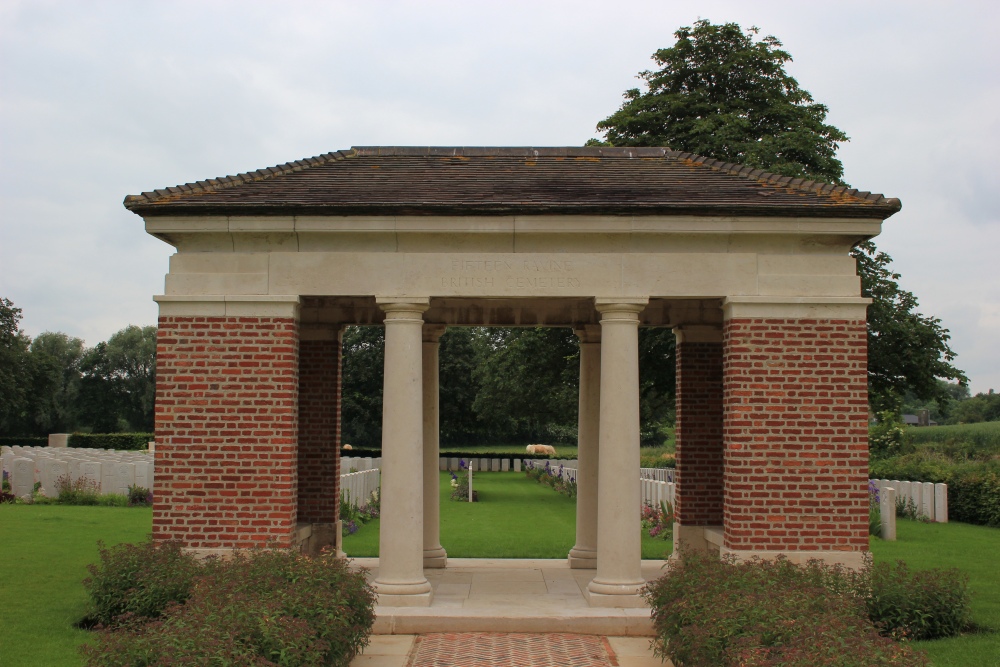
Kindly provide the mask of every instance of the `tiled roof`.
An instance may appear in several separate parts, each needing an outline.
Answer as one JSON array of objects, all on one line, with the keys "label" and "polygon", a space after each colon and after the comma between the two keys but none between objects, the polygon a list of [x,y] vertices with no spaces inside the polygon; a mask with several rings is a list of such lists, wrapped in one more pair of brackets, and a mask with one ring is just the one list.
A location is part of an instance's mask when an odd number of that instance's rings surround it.
[{"label": "tiled roof", "polygon": [[140,215],[491,215],[527,214],[698,215],[837,217],[884,219],[901,209],[899,200],[848,188],[779,176],[760,170],[664,148],[635,148],[355,147],[247,173],[206,180],[129,196],[123,201],[126,208]]}]

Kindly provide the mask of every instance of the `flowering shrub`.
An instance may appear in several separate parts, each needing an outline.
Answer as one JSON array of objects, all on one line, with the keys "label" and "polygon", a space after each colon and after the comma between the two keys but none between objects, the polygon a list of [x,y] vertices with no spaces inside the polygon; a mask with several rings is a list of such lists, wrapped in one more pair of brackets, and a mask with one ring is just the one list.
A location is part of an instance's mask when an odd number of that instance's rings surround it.
[{"label": "flowering shrub", "polygon": [[537,461],[523,460],[525,472],[528,478],[549,486],[558,492],[571,498],[575,498],[577,494],[577,484],[574,477],[565,475],[565,466],[561,464],[555,469],[548,460],[542,467]]},{"label": "flowering shrub", "polygon": [[672,505],[666,501],[662,501],[659,506],[654,506],[648,503],[644,503],[641,509],[641,524],[642,528],[651,537],[663,540],[668,540],[672,538],[672,531],[674,520],[674,513]]},{"label": "flowering shrub", "polygon": [[157,620],[134,620],[101,631],[95,645],[82,648],[88,667],[142,667],[154,665],[280,665],[284,666],[331,665],[346,667],[361,648],[367,645],[374,618],[375,594],[361,572],[350,572],[346,561],[327,551],[315,559],[285,550],[258,550],[236,553],[230,561],[212,561],[201,567],[184,603],[170,602]]},{"label": "flowering shrub", "polygon": [[345,491],[341,490],[339,505],[339,517],[343,524],[343,528],[348,535],[356,533],[361,526],[370,521],[380,517],[380,494],[379,489],[375,489],[370,495],[368,501],[363,507],[359,507],[348,499]]},{"label": "flowering shrub", "polygon": [[651,607],[656,636],[654,651],[680,665],[723,667],[760,667],[778,665],[793,667],[840,666],[916,666],[929,664],[923,654],[880,635],[866,615],[864,605],[855,592],[851,573],[815,562],[800,568],[783,559],[771,561],[753,560],[741,562],[701,552],[688,552],[665,575],[647,586],[643,593]]},{"label": "flowering shrub", "polygon": [[157,544],[147,540],[140,544],[121,544],[108,548],[98,541],[100,563],[88,565],[90,576],[82,582],[91,600],[88,618],[92,622],[111,627],[118,625],[126,618],[131,622],[159,617],[169,603],[182,603],[189,596],[195,575],[199,573],[200,568],[194,557],[183,552],[179,542],[169,541]]},{"label": "flowering shrub", "polygon": [[67,473],[58,477],[55,484],[59,503],[73,505],[98,505],[100,501],[100,486],[98,482],[84,477],[79,477],[74,481]]},{"label": "flowering shrub", "polygon": [[869,481],[868,489],[869,495],[869,535],[881,537],[882,532],[881,517],[879,488],[874,481]]}]

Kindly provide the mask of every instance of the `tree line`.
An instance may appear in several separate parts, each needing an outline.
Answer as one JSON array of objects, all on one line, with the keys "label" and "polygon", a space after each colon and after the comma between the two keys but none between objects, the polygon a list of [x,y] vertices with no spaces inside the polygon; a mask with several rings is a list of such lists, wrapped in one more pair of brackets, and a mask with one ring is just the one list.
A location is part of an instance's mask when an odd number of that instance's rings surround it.
[{"label": "tree line", "polygon": [[152,432],[154,419],[156,327],[130,325],[90,349],[82,340],[60,332],[45,332],[32,339],[18,328],[23,312],[8,299],[0,297],[0,436],[39,436],[62,432]]}]

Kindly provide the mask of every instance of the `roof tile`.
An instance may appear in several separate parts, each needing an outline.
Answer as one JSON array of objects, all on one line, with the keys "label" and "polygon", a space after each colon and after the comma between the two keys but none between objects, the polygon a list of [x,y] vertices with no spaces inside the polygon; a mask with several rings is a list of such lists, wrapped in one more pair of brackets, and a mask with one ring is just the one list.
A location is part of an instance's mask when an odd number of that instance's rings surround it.
[{"label": "roof tile", "polygon": [[125,207],[141,215],[264,215],[289,214],[508,215],[512,214],[709,215],[781,215],[886,218],[900,209],[898,200],[805,180],[662,147],[400,147],[387,146],[336,151],[246,173],[209,179],[125,197]]}]

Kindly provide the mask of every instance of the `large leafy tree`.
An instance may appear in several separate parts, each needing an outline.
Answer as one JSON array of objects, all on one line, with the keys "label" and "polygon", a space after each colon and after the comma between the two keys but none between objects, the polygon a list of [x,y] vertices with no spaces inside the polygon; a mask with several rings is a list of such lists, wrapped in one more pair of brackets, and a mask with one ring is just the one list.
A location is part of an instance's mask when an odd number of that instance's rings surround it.
[{"label": "large leafy tree", "polygon": [[[596,125],[606,139],[591,139],[590,145],[646,146],[658,145],[763,169],[782,175],[843,184],[843,165],[835,155],[840,143],[849,140],[845,133],[826,122],[827,108],[816,101],[784,70],[791,57],[773,35],[757,40],[758,28],[743,30],[736,22],[717,25],[704,19],[675,31],[676,44],[652,55],[659,69],[639,72],[647,90],[629,89],[619,110]],[[949,333],[937,319],[916,312],[917,298],[898,286],[899,275],[888,270],[890,258],[869,241],[859,245],[851,254],[857,259],[863,295],[874,299],[868,318],[870,399],[875,410],[896,410],[907,392],[923,399],[947,399],[937,379],[943,378],[967,381],[963,373],[951,364],[955,355],[948,345]]]},{"label": "large leafy tree", "polygon": [[878,249],[870,240],[857,246],[852,252],[858,263],[863,295],[874,299],[868,309],[869,400],[874,410],[898,412],[905,396],[910,394],[921,400],[933,400],[943,407],[953,398],[948,384],[940,382],[939,378],[953,379],[964,385],[967,381],[966,375],[951,363],[955,356],[948,343],[950,335],[937,318],[922,315],[916,310],[918,303],[916,296],[898,286],[899,274],[890,270],[891,257]]},{"label": "large leafy tree", "polygon": [[736,22],[717,25],[703,19],[674,33],[677,39],[674,46],[656,51],[652,58],[661,69],[642,71],[638,76],[647,86],[646,92],[636,88],[626,91],[622,108],[596,125],[612,146],[666,146],[731,162],[766,168],[776,174],[838,183],[844,170],[836,154],[838,144],[849,139],[842,131],[825,122],[827,107],[818,103],[785,70],[784,65],[792,59],[775,37],[768,36],[756,41],[757,27],[744,31]]}]

